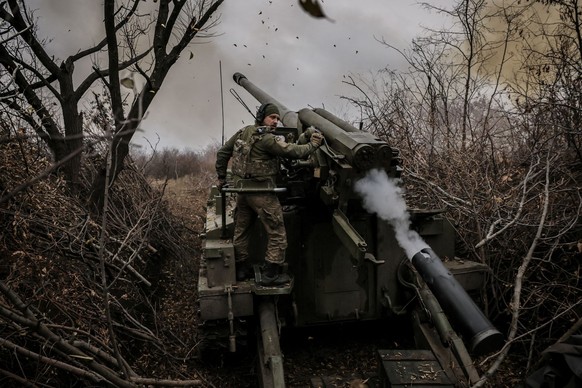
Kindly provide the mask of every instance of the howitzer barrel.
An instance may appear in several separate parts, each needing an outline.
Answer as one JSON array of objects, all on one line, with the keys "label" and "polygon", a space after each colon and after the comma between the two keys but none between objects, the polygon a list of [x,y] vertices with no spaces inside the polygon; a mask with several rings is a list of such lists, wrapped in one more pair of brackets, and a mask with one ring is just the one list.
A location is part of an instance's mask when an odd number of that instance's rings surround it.
[{"label": "howitzer barrel", "polygon": [[429,248],[425,248],[414,255],[411,260],[413,265],[426,283],[449,318],[459,326],[461,333],[469,343],[471,351],[478,355],[486,354],[500,349],[503,344],[503,336],[491,323],[445,266],[437,255]]},{"label": "howitzer barrel", "polygon": [[[327,142],[334,154],[343,155],[348,163],[360,170],[365,170],[375,167],[381,167],[388,168],[392,160],[393,153],[391,148],[384,142],[376,138],[369,133],[361,131],[326,111],[321,115],[308,108],[301,109],[298,113],[291,111],[278,101],[252,83],[242,73],[236,73],[232,76],[235,82],[244,88],[261,103],[271,103],[277,105],[279,109],[283,125],[289,127],[297,127],[301,125],[305,127],[313,126],[322,132]],[[345,129],[341,123],[345,123]],[[336,123],[332,122],[331,117]]]},{"label": "howitzer barrel", "polygon": [[325,109],[321,108],[314,108],[313,111],[324,118],[333,123],[342,129],[348,132],[360,132],[360,130],[355,127],[347,122],[341,119],[334,115],[330,112]]},{"label": "howitzer barrel", "polygon": [[241,73],[237,72],[233,76],[234,81],[246,90],[262,104],[270,103],[274,104],[278,107],[283,125],[289,127],[297,127],[297,113],[290,110],[281,103],[256,86],[251,82]]}]

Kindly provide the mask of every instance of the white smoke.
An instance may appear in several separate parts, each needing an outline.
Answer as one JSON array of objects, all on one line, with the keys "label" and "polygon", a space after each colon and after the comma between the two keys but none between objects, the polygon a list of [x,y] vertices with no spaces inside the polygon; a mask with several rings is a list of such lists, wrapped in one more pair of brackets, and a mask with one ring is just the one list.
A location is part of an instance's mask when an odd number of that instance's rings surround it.
[{"label": "white smoke", "polygon": [[390,223],[395,232],[396,238],[399,244],[404,250],[409,259],[421,250],[428,247],[421,237],[416,231],[410,230],[410,218],[405,201],[403,197],[403,189],[397,185],[395,181],[390,179],[387,175],[384,170],[374,169],[367,172],[365,177],[355,182],[354,188],[356,192],[362,196],[364,208],[371,213],[376,213],[378,217]]}]

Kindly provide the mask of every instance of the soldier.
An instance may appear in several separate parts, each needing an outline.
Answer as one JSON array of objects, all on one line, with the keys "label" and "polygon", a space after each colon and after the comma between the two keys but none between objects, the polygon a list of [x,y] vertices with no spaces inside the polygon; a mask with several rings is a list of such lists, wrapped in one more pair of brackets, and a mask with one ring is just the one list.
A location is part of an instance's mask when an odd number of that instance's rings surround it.
[{"label": "soldier", "polygon": [[[255,125],[246,126],[233,135],[217,152],[216,170],[219,190],[226,184],[227,164],[232,157],[232,171],[235,183],[241,179],[250,179],[258,184],[263,183],[267,187],[274,187],[279,168],[278,156],[293,159],[306,158],[322,144],[323,136],[317,132],[312,133],[308,143],[303,145],[286,143],[284,138],[273,133],[280,119],[278,106],[268,103],[260,106],[256,115]],[[277,286],[290,282],[290,277],[283,270],[287,241],[281,205],[275,193],[260,193],[246,194],[241,193],[237,195],[234,236],[233,241],[235,249],[237,282],[253,276],[248,260],[250,231],[254,220],[258,216],[266,231],[268,238],[265,260],[261,273],[261,286]]]}]

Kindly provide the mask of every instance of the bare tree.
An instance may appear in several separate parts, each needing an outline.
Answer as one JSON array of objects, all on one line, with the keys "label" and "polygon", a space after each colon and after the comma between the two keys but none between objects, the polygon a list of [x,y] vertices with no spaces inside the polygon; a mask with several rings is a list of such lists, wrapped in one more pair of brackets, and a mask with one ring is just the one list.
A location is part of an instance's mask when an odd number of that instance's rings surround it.
[{"label": "bare tree", "polygon": [[[511,91],[521,110],[527,113],[543,111],[545,122],[551,125],[552,131],[562,139],[564,146],[568,148],[578,164],[582,163],[582,130],[579,124],[581,119],[582,99],[582,7],[577,0],[565,0],[561,1],[539,1],[537,5],[544,4],[543,11],[554,15],[550,22],[544,22],[535,18],[520,30],[524,38],[522,45],[522,62],[526,64],[516,76],[511,85]],[[531,141],[535,141],[540,136],[535,136]]]},{"label": "bare tree", "polygon": [[[73,192],[78,190],[80,169],[84,137],[83,118],[79,110],[79,103],[90,89],[101,83],[107,90],[111,100],[110,109],[114,121],[111,134],[110,181],[114,182],[122,168],[124,160],[128,153],[130,141],[168,73],[183,51],[196,36],[208,36],[208,31],[218,21],[212,16],[224,0],[161,0],[155,6],[139,0],[120,2],[105,0],[102,15],[105,25],[105,37],[94,46],[82,49],[61,61],[53,57],[46,49],[37,35],[37,27],[24,1],[8,0],[0,4],[0,18],[3,22],[1,34],[7,37],[0,41],[0,62],[2,69],[0,80],[6,87],[0,95],[0,103],[4,109],[17,113],[38,135],[48,146],[54,155],[56,162],[64,161],[61,168]],[[102,209],[106,176],[106,163],[95,177],[89,204],[95,209]],[[89,73],[76,86],[72,79],[77,76],[75,67],[80,61],[97,56],[106,56],[107,66],[102,68],[95,63]],[[129,79],[121,83],[120,72],[124,70],[130,70],[146,79],[143,88],[139,91]],[[123,83],[133,91],[134,100],[125,112],[122,88]],[[144,37],[151,38],[152,44],[143,45]],[[153,12],[149,20],[146,12],[140,12],[143,8]]]}]

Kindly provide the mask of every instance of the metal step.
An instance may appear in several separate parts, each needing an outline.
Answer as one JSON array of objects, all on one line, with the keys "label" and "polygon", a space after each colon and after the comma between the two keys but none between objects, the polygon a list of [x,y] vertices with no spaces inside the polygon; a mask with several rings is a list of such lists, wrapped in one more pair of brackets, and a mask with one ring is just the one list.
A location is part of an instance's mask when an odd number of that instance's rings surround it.
[{"label": "metal step", "polygon": [[250,281],[252,285],[252,291],[257,295],[265,296],[266,295],[283,295],[290,294],[292,291],[294,283],[294,277],[291,276],[290,282],[277,286],[264,286],[260,285],[261,277],[261,267],[258,265],[253,266],[255,278]]}]

